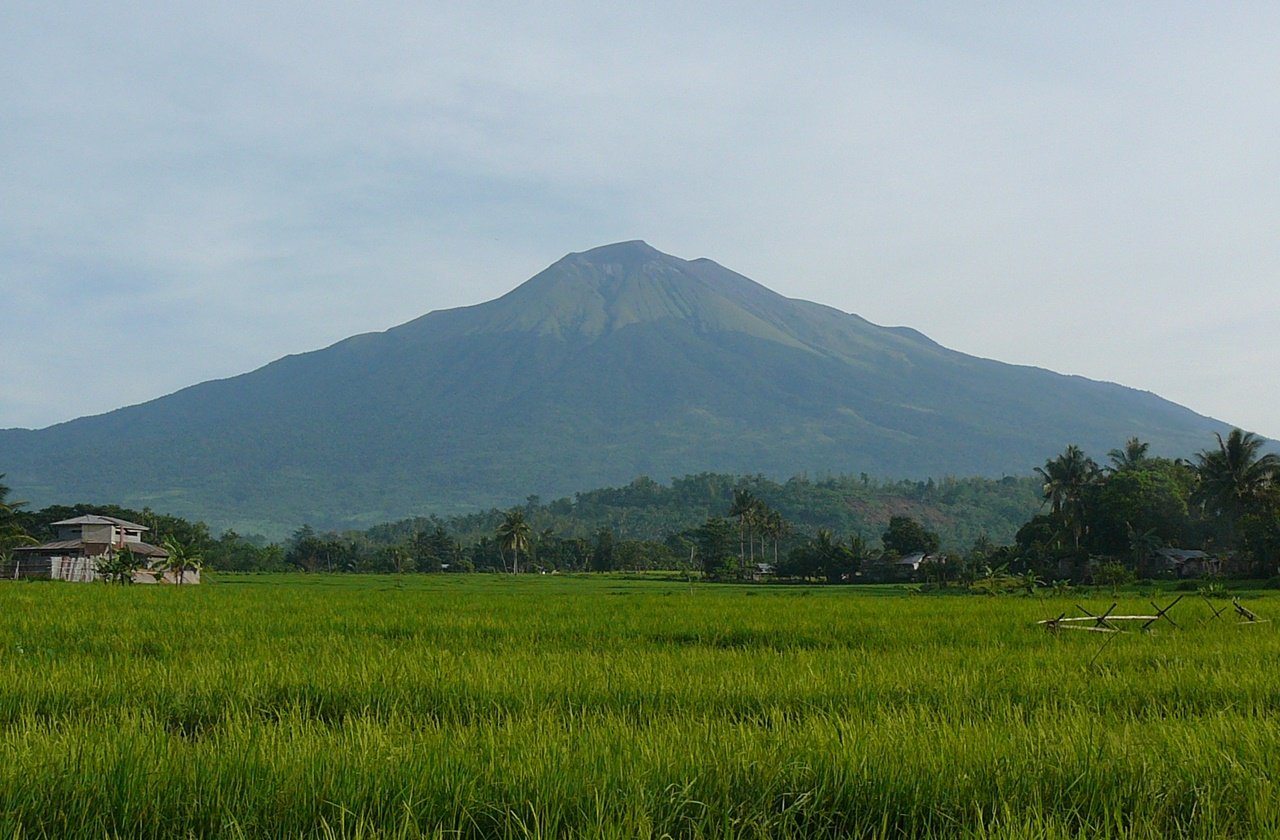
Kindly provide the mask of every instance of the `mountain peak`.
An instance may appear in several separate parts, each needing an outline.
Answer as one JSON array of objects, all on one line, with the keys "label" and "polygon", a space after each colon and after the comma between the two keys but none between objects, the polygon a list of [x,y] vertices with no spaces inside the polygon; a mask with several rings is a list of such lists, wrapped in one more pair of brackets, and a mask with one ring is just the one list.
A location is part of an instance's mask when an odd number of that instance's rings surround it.
[{"label": "mountain peak", "polygon": [[708,260],[690,261],[665,253],[640,240],[628,240],[568,254],[497,301],[476,309],[469,329],[478,332],[524,332],[567,339],[582,338],[591,340],[629,326],[660,321],[691,321],[698,330],[740,332],[793,344],[777,324],[777,307],[784,299],[762,286]]},{"label": "mountain peak", "polygon": [[582,273],[594,273],[604,280],[641,276],[652,276],[659,267],[669,270],[679,270],[687,261],[658,250],[642,240],[631,240],[598,246],[585,251],[570,253],[548,268],[549,272],[561,267]]},{"label": "mountain peak", "polygon": [[663,253],[642,240],[637,239],[619,242],[596,247],[583,252],[576,252],[568,256],[584,259],[593,262],[625,262],[648,261],[656,258],[669,259],[677,259],[670,255]]}]

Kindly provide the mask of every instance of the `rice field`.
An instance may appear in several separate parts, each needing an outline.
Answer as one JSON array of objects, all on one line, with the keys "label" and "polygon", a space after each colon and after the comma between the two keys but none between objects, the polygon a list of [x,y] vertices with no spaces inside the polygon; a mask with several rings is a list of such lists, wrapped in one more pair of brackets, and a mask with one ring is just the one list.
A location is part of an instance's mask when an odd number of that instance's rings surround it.
[{"label": "rice field", "polygon": [[[1280,639],[1271,623],[1245,628],[1189,597],[1171,613],[1182,628],[1116,635],[1044,632],[1033,623],[1083,604],[1105,609],[1112,599],[933,597],[851,588],[734,587],[623,579],[433,575],[404,577],[224,576],[198,588],[0,582],[0,839],[94,837],[634,838],[993,837],[1094,838],[1249,837],[1280,836]],[[1248,601],[1259,615],[1280,617],[1280,598]],[[1123,612],[1150,612],[1146,597],[1120,598]]]}]

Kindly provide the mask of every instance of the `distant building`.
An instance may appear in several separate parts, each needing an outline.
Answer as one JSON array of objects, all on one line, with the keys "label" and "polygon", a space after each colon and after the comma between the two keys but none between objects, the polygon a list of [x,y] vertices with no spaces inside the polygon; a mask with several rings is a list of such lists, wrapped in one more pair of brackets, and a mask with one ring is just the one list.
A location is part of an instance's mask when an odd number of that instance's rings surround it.
[{"label": "distant building", "polygon": [[[108,516],[86,515],[53,523],[56,539],[45,544],[14,549],[12,569],[6,569],[8,577],[45,579],[87,582],[98,578],[96,568],[99,562],[113,552],[129,550],[143,562],[133,578],[136,583],[178,582],[173,572],[166,573],[159,582],[150,569],[169,556],[167,551],[144,541],[143,536],[149,529],[145,526]],[[183,583],[200,583],[199,571],[187,571],[183,577]]]},{"label": "distant building", "polygon": [[1221,574],[1221,560],[1202,551],[1169,547],[1156,549],[1156,570],[1172,574],[1182,578]]},{"label": "distant building", "polygon": [[944,564],[947,560],[946,555],[932,554],[918,551],[901,557],[886,557],[867,563],[858,574],[864,581],[875,583],[894,583],[909,582],[917,579],[924,573],[922,567],[932,564]]},{"label": "distant building", "polygon": [[888,562],[904,570],[908,570],[912,573],[918,572],[921,565],[931,559],[926,553],[917,551],[894,560]]},{"label": "distant building", "polygon": [[899,558],[886,561],[889,565],[896,567],[901,571],[913,574],[921,572],[922,566],[930,564],[941,565],[947,562],[947,556],[942,554],[928,554],[924,552],[918,551]]}]

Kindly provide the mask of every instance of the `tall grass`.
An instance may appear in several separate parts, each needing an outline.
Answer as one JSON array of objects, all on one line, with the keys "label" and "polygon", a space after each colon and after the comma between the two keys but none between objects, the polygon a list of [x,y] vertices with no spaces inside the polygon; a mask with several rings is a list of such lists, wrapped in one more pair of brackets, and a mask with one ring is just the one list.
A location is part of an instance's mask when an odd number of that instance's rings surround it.
[{"label": "tall grass", "polygon": [[1279,638],[1270,625],[1242,628],[1186,601],[1173,614],[1184,629],[1120,636],[1043,632],[1032,622],[1070,609],[1070,601],[885,596],[835,589],[696,587],[658,582],[433,577],[404,579],[246,578],[180,588],[5,583],[0,595],[0,837],[125,837],[1252,837],[1280,833],[1280,719]]}]

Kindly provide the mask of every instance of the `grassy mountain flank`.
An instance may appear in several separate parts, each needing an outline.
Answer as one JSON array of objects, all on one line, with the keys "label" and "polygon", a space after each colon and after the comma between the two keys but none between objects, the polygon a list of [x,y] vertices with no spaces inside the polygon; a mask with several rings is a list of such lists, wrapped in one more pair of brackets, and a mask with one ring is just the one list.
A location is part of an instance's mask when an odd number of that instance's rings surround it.
[{"label": "grassy mountain flank", "polygon": [[249,374],[198,385],[149,403],[36,431],[0,431],[0,465],[17,494],[38,504],[91,498],[166,510],[241,529],[277,534],[302,522],[356,527],[424,513],[456,514],[539,495],[553,499],[584,487],[622,484],[641,474],[661,478],[703,472],[788,476],[860,472],[889,477],[1024,474],[1070,441],[1103,452],[1135,434],[1152,443],[1153,453],[1185,454],[1226,426],[1146,392],[973,357],[944,348],[910,329],[881,327],[829,307],[788,299],[711,261],[670,257],[638,241],[567,256],[511,292],[486,304],[432,313],[383,333],[357,336],[323,350],[282,359]]}]

